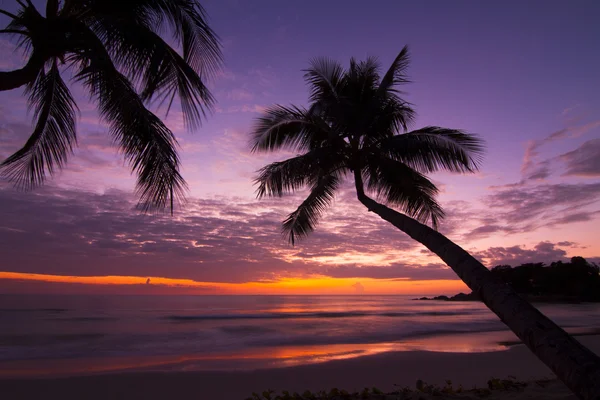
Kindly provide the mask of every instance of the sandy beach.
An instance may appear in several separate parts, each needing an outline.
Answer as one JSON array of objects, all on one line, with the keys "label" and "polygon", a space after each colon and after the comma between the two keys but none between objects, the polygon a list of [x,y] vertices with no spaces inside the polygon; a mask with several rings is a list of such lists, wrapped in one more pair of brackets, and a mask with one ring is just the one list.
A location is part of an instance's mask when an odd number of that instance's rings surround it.
[{"label": "sandy beach", "polygon": [[[430,384],[444,385],[446,380],[451,380],[456,388],[460,383],[466,390],[475,386],[486,387],[490,378],[506,378],[510,376],[530,383],[522,392],[494,393],[489,398],[532,399],[576,399],[560,382],[551,382],[541,385],[533,381],[541,379],[553,379],[552,373],[521,344],[502,351],[483,353],[451,353],[418,351],[410,352],[394,352],[309,365],[272,369],[262,369],[250,371],[210,372],[147,372],[143,371],[58,378],[33,378],[0,380],[0,391],[3,399],[94,399],[185,399],[242,400],[247,398],[254,392],[261,392],[267,389],[303,392],[307,390],[316,391],[338,388],[350,391],[361,390],[366,387],[375,387],[387,393],[406,386],[414,388],[416,381],[420,379]],[[595,352],[600,354],[600,335],[577,338]],[[463,398],[469,398],[469,394],[462,394]]]}]

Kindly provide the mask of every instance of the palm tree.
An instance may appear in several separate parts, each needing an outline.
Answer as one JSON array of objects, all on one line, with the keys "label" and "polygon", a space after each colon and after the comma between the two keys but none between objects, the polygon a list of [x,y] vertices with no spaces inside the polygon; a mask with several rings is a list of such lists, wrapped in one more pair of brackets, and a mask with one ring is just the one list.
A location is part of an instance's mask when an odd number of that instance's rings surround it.
[{"label": "palm tree", "polygon": [[[28,60],[24,68],[0,73],[0,90],[9,90],[25,86],[29,105],[36,120],[33,132],[23,147],[2,163],[0,172],[20,188],[29,189],[43,183],[47,175],[63,167],[76,142],[76,119],[78,108],[62,75],[68,69],[73,80],[86,88],[97,103],[102,119],[109,124],[111,136],[118,144],[137,176],[137,191],[142,209],[164,209],[183,196],[187,185],[180,174],[176,138],[161,120],[145,107],[153,100],[167,101],[169,109],[175,97],[179,99],[187,127],[196,127],[213,103],[213,97],[203,82],[221,66],[221,50],[217,37],[207,24],[204,9],[194,0],[47,0],[45,13],[41,13],[30,0],[17,0],[21,7],[15,14],[0,8],[0,12],[11,20],[1,32],[18,38],[18,46],[26,52]],[[165,31],[170,32],[176,44],[181,47],[181,55],[159,35]]]},{"label": "palm tree", "polygon": [[[582,399],[600,399],[600,359],[518,295],[507,285],[497,280],[489,270],[464,250],[435,229],[445,214],[436,199],[438,190],[425,174],[441,170],[467,174],[477,170],[482,160],[483,142],[477,137],[459,130],[430,126],[408,132],[414,116],[412,106],[401,98],[397,86],[407,82],[406,70],[410,60],[406,46],[381,78],[378,63],[373,57],[359,63],[353,58],[347,71],[338,63],[328,59],[314,59],[304,76],[310,91],[310,104],[308,108],[277,105],[267,110],[257,121],[252,133],[253,152],[268,152],[285,149],[301,153],[296,157],[270,164],[259,170],[256,181],[258,197],[280,196],[307,186],[310,191],[307,198],[283,221],[283,231],[292,243],[313,231],[323,211],[330,203],[345,177],[353,177],[358,199],[364,206],[437,254],[530,349],[543,362]],[[372,194],[389,206],[374,200]],[[429,220],[434,228],[425,225]]]}]

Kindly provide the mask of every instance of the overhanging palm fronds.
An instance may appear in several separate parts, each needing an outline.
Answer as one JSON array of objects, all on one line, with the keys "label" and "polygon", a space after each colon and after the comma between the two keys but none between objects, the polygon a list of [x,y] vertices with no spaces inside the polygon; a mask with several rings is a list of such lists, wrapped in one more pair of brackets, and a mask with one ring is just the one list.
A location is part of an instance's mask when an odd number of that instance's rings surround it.
[{"label": "overhanging palm fronds", "polygon": [[[4,162],[0,171],[22,188],[30,188],[43,182],[45,175],[63,166],[75,142],[74,116],[63,109],[76,107],[58,73],[62,65],[75,71],[75,78],[84,84],[98,102],[101,116],[110,126],[112,135],[137,175],[137,191],[142,209],[164,209],[183,197],[186,185],[179,171],[179,159],[175,137],[162,121],[146,108],[146,103],[156,100],[168,102],[167,112],[174,100],[179,99],[187,127],[196,128],[215,102],[204,82],[222,66],[219,40],[207,24],[204,9],[194,0],[47,0],[45,15],[40,13],[31,1],[19,1],[20,9],[15,13],[0,11],[11,19],[7,27],[0,32],[15,35],[19,45],[29,57],[26,66],[18,70],[0,73],[0,90],[8,90],[28,84],[46,83],[45,97],[36,96],[33,100],[41,106],[35,132],[23,149]],[[167,31],[173,34],[174,48],[160,35]],[[47,75],[44,66],[52,62],[52,68]],[[54,82],[53,86],[47,83],[51,76]],[[180,46],[182,55],[175,49]],[[52,89],[57,95],[51,98]]]},{"label": "overhanging palm fronds", "polygon": [[47,173],[52,174],[64,165],[76,142],[75,122],[77,107],[73,98],[61,76],[56,62],[54,62],[48,72],[41,71],[36,81],[28,87],[29,97],[29,106],[34,112],[34,117],[37,121],[33,132],[23,148],[7,158],[1,165],[4,175],[18,187],[26,190],[36,186],[42,184]]},{"label": "overhanging palm fronds", "polygon": [[172,204],[173,200],[183,198],[186,188],[185,183],[179,172],[179,158],[176,151],[177,143],[175,137],[162,121],[146,108],[128,80],[115,68],[100,42],[94,42],[92,32],[82,30],[81,34],[90,36],[86,42],[91,45],[89,50],[83,52],[79,63],[81,67],[75,78],[86,86],[98,101],[101,115],[111,126],[110,132],[119,145],[138,176],[137,187],[141,208],[145,210],[156,209],[163,209]]},{"label": "overhanging palm fronds", "polygon": [[[180,101],[186,125],[190,128],[197,128],[201,121],[206,115],[206,110],[212,107],[214,99],[204,84],[203,79],[210,75],[202,69],[196,69],[189,64],[184,57],[180,55],[163,40],[155,31],[156,27],[148,27],[146,19],[137,24],[127,19],[117,18],[109,14],[97,18],[92,27],[104,44],[115,62],[116,66],[125,71],[128,78],[135,83],[139,83],[141,96],[144,101],[159,100],[161,104],[166,100],[168,104],[167,114],[176,95]],[[221,63],[218,58],[215,63]]]}]

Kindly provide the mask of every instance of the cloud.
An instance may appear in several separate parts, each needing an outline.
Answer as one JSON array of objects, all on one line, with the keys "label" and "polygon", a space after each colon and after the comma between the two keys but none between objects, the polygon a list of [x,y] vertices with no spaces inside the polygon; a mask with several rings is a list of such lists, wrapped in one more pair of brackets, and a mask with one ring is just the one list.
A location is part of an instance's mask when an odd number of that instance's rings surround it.
[{"label": "cloud", "polygon": [[363,293],[365,289],[363,285],[359,282],[356,282],[356,283],[351,286],[355,289],[355,291],[358,293]]},{"label": "cloud", "polygon": [[596,128],[600,127],[600,119],[581,125],[567,127],[554,132],[546,137],[542,139],[531,140],[527,142],[522,165],[521,170],[525,180],[531,179],[535,180],[547,178],[550,174],[550,160],[538,161],[540,153],[539,149],[543,146],[558,140],[566,138],[577,138]]},{"label": "cloud", "polygon": [[559,157],[566,165],[566,171],[563,176],[599,177],[600,177],[600,138],[588,140],[575,150],[563,154]]},{"label": "cloud", "polygon": [[563,241],[556,243],[557,246],[566,247],[577,247],[577,243],[572,242],[568,241]]},{"label": "cloud", "polygon": [[564,117],[569,115],[573,113],[574,110],[581,108],[581,104],[575,104],[572,106],[570,106],[562,110],[561,115]]},{"label": "cloud", "polygon": [[457,279],[456,274],[448,267],[442,264],[414,265],[410,265],[397,263],[389,266],[367,266],[345,265],[334,267],[325,268],[321,270],[314,270],[321,274],[336,278],[364,278],[387,279],[395,279],[402,280],[404,279],[417,280]]},{"label": "cloud", "polygon": [[240,106],[231,106],[224,108],[219,107],[215,107],[216,112],[224,114],[243,113],[262,113],[268,108],[258,104],[245,104]]},{"label": "cloud", "polygon": [[250,92],[249,91],[244,89],[237,88],[231,90],[227,92],[226,97],[227,99],[237,101],[248,101],[254,99],[254,95]]},{"label": "cloud", "polygon": [[280,81],[277,75],[272,67],[268,66],[264,68],[259,68],[251,69],[248,73],[249,76],[257,85],[269,88],[276,86]]},{"label": "cloud", "polygon": [[566,251],[558,247],[558,244],[547,242],[539,242],[533,249],[528,249],[518,245],[510,247],[492,247],[486,250],[474,253],[473,255],[485,264],[489,266],[502,265],[510,265],[514,266],[526,263],[535,262],[541,262],[548,263],[560,260],[566,260]]},{"label": "cloud", "polygon": [[[359,204],[350,204],[330,209],[315,233],[295,247],[289,246],[281,235],[281,222],[301,200],[301,196],[260,201],[228,197],[201,199],[189,198],[184,210],[179,210],[174,217],[159,215],[144,215],[134,210],[135,198],[127,192],[114,189],[99,193],[48,186],[26,193],[19,193],[3,183],[0,187],[0,202],[3,206],[0,221],[0,271],[6,271],[81,276],[105,275],[152,276],[193,279],[208,282],[244,282],[287,277],[303,277],[319,274],[328,275],[327,268],[348,265],[394,267],[398,272],[393,277],[402,277],[395,264],[406,257],[406,251],[418,249],[420,245],[376,216],[368,213]],[[377,277],[380,270],[365,269]],[[414,271],[412,276],[427,276]]]},{"label": "cloud", "polygon": [[590,219],[596,210],[585,210],[586,207],[595,205],[600,196],[600,183],[592,184],[549,184],[533,186],[509,187],[497,187],[494,194],[485,197],[484,202],[505,225],[522,230],[531,230],[537,227],[568,223],[583,220],[581,215],[576,218],[571,217],[575,214],[589,214]]}]

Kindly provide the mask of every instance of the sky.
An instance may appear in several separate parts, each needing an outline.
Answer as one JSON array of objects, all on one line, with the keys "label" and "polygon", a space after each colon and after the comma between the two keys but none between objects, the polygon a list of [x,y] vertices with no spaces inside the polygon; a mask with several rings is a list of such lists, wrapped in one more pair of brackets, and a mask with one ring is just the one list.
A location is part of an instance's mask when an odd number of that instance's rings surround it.
[{"label": "sky", "polygon": [[[216,108],[199,129],[188,131],[177,109],[165,117],[164,110],[156,110],[176,135],[181,146],[182,173],[190,188],[186,203],[171,216],[142,214],[135,209],[134,180],[83,88],[71,85],[81,111],[78,127],[79,145],[65,169],[31,192],[18,192],[8,183],[0,180],[0,293],[247,294],[450,294],[468,290],[435,255],[360,206],[349,183],[341,190],[313,235],[293,247],[281,236],[281,222],[301,201],[306,192],[275,199],[256,199],[253,180],[259,167],[291,154],[259,155],[249,152],[249,131],[262,110],[274,104],[307,105],[308,91],[301,75],[312,57],[327,56],[347,65],[350,57],[376,56],[386,69],[405,44],[411,50],[410,85],[403,88],[418,114],[413,128],[434,124],[478,134],[486,143],[486,157],[479,173],[469,175],[433,174],[432,179],[442,189],[439,199],[447,214],[439,230],[487,265],[551,262],[578,256],[600,262],[600,73],[600,3],[594,1],[416,2],[374,1],[370,3],[341,1],[210,0],[202,2],[223,45],[224,68],[209,85],[217,100]],[[0,93],[0,158],[4,158],[24,144],[33,127],[22,89]],[[21,67],[25,62],[6,36],[0,37],[0,71]],[[0,7],[14,11],[17,2],[0,0]]]}]

